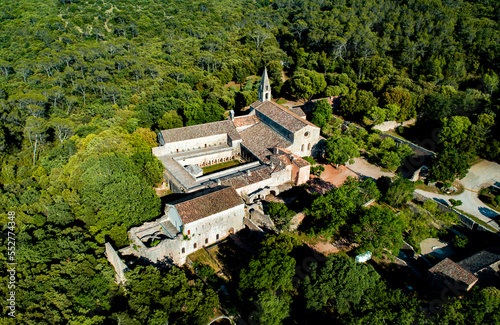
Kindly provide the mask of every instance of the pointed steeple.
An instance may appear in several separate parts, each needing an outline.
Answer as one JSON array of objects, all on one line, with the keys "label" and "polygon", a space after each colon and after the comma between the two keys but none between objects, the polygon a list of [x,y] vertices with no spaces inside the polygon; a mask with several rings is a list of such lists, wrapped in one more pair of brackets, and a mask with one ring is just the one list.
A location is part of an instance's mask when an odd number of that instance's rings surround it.
[{"label": "pointed steeple", "polygon": [[267,72],[267,68],[265,67],[259,87],[258,94],[258,100],[262,102],[269,101],[271,100],[271,88]]}]

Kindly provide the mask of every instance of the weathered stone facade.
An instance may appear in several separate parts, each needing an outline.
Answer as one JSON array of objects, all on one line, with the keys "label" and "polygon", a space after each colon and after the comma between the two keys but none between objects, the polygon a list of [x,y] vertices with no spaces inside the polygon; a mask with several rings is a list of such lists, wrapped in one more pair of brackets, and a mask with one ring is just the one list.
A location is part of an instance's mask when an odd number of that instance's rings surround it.
[{"label": "weathered stone facade", "polygon": [[205,246],[211,245],[231,234],[236,233],[244,227],[243,222],[245,215],[245,204],[233,187],[218,187],[192,194],[175,203],[167,204],[165,208],[165,215],[155,221],[146,223],[139,227],[132,228],[129,232],[129,238],[132,242],[131,246],[127,248],[128,251],[133,250],[134,254],[156,263],[166,262],[180,265],[184,264],[188,255]]}]

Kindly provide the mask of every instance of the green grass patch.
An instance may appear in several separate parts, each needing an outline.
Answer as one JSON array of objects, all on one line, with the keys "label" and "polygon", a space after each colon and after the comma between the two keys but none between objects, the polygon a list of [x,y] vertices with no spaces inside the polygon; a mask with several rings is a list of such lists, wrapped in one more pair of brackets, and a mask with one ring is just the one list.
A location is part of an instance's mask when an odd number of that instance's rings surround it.
[{"label": "green grass patch", "polygon": [[482,220],[468,213],[464,212],[464,211],[457,208],[454,209],[456,210],[463,214],[467,216],[474,221],[479,224],[496,233],[497,231],[492,227]]},{"label": "green grass patch", "polygon": [[204,175],[218,171],[235,166],[239,165],[242,163],[238,160],[231,160],[233,161],[224,162],[219,164],[208,166],[201,169],[203,169],[203,173]]},{"label": "green grass patch", "polygon": [[191,254],[188,257],[192,260],[190,261],[196,262],[210,266],[215,272],[216,273],[220,271],[220,267],[218,265],[209,255],[206,251],[205,249],[200,249],[195,252]]},{"label": "green grass patch", "polygon": [[280,104],[281,105],[287,102],[287,100],[283,98],[281,98],[277,100],[277,104]]}]

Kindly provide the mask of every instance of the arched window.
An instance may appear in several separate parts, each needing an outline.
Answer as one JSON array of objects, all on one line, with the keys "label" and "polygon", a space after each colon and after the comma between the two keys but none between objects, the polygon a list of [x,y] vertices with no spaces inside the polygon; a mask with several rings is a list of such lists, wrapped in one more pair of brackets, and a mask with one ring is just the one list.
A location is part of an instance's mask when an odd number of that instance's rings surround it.
[{"label": "arched window", "polygon": [[304,151],[304,144],[302,144],[301,147],[301,151]]},{"label": "arched window", "polygon": [[197,244],[195,242],[193,246],[194,248],[195,250],[197,248]]},{"label": "arched window", "polygon": [[184,249],[183,247],[181,251],[183,255],[185,252],[185,248]]},{"label": "arched window", "polygon": [[311,148],[311,144],[309,142],[307,149],[310,150]]},{"label": "arched window", "polygon": [[208,244],[208,238],[205,239],[205,244]]}]

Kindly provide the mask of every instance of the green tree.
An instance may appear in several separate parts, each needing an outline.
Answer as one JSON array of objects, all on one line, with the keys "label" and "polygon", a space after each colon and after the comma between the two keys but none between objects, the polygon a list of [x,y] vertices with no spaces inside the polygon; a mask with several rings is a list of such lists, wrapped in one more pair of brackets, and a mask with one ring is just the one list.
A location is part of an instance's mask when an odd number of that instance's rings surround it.
[{"label": "green tree", "polygon": [[306,301],[306,308],[317,311],[328,309],[340,314],[348,312],[351,307],[357,305],[361,300],[366,291],[375,287],[380,277],[371,266],[357,263],[351,258],[334,255],[328,258],[323,266],[319,267],[318,263],[312,263],[310,267],[310,274],[304,279],[304,297]]},{"label": "green tree", "polygon": [[181,117],[178,115],[176,111],[170,111],[166,113],[162,116],[162,117],[158,122],[158,127],[163,130],[169,129],[178,128],[183,126],[183,122]]},{"label": "green tree", "polygon": [[392,180],[390,185],[385,196],[385,201],[389,203],[392,207],[398,207],[404,204],[412,198],[413,193],[415,189],[415,185],[409,180],[404,178],[402,175],[399,175]]},{"label": "green tree", "polygon": [[406,226],[402,218],[391,210],[387,208],[382,208],[375,206],[368,209],[360,216],[359,221],[352,226],[352,230],[356,242],[360,245],[357,251],[362,252],[370,251],[376,256],[381,257],[385,249],[395,255],[397,255],[403,243],[403,232]]},{"label": "green tree", "polygon": [[321,93],[326,87],[326,83],[325,79],[323,75],[317,72],[309,70],[303,69],[298,69],[289,81],[291,90],[294,95],[305,100],[310,100],[313,95]]},{"label": "green tree", "polygon": [[316,102],[315,102],[312,115],[312,119],[311,122],[321,128],[322,128],[330,122],[332,118],[332,108],[328,101],[325,99],[323,99]]},{"label": "green tree", "polygon": [[325,151],[327,156],[328,163],[334,164],[338,167],[339,164],[344,164],[348,162],[353,164],[353,159],[360,156],[359,150],[356,144],[351,138],[336,134],[328,138],[326,142],[326,147]]},{"label": "green tree", "polygon": [[467,175],[468,171],[471,166],[471,157],[468,153],[462,154],[454,149],[447,149],[437,155],[430,170],[431,179],[438,180],[445,182],[453,182],[457,178],[461,179]]}]

